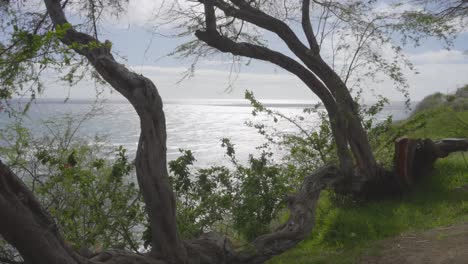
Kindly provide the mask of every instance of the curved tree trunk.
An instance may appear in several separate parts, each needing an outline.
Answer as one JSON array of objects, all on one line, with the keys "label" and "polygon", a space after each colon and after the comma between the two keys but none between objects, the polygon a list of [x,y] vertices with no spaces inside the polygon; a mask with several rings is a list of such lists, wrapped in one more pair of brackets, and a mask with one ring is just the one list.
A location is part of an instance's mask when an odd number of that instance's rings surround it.
[{"label": "curved tree trunk", "polygon": [[[356,180],[351,178],[361,177],[360,181],[365,181],[380,172],[369,144],[366,133],[362,125],[357,106],[345,84],[339,77],[320,56],[320,49],[312,29],[309,12],[310,0],[303,0],[302,15],[302,25],[310,47],[305,46],[290,27],[282,21],[267,14],[245,1],[241,0],[220,1],[208,0],[203,1],[206,27],[202,30],[198,30],[195,34],[200,40],[222,52],[227,52],[232,54],[271,62],[294,74],[306,84],[308,88],[318,96],[323,103],[328,113],[335,142],[337,146],[337,154],[342,172],[351,182]],[[237,42],[221,34],[218,30],[214,8],[222,10],[226,16],[236,18],[250,23],[276,34],[290,50],[303,64],[279,52],[271,50],[266,47],[243,42]],[[354,162],[357,166],[357,171],[354,170]],[[360,188],[358,183],[355,188]]]},{"label": "curved tree trunk", "polygon": [[73,264],[84,263],[84,258],[81,257],[68,247],[61,236],[57,227],[53,219],[46,210],[43,209],[32,193],[16,175],[5,165],[0,160],[0,234],[20,252],[26,263],[49,264],[57,264],[68,263]]},{"label": "curved tree trunk", "polygon": [[[116,62],[110,52],[110,48],[106,43],[102,43],[91,36],[77,31],[71,28],[61,40],[64,44],[74,48],[76,52],[86,57],[104,79],[115,89],[120,93],[132,104],[140,118],[141,131],[136,160],[136,169],[138,181],[146,206],[149,217],[152,237],[152,254],[159,258],[165,259],[168,263],[184,263],[186,259],[185,249],[179,237],[176,225],[175,198],[169,182],[166,160],[166,129],[162,101],[154,84],[144,76],[131,72],[123,65]],[[68,23],[60,4],[60,0],[45,0],[46,7],[54,25],[64,25]],[[81,44],[78,47],[72,44]]]},{"label": "curved tree trunk", "polygon": [[357,176],[363,177],[367,179],[372,177],[377,174],[380,170],[378,166],[369,143],[368,137],[366,132],[362,125],[357,104],[354,100],[349,90],[346,85],[336,73],[320,58],[318,62],[324,70],[320,76],[324,79],[327,86],[334,87],[336,100],[340,111],[340,116],[344,117],[346,124],[347,137],[349,145],[355,159],[357,170]]},{"label": "curved tree trunk", "polygon": [[[0,162],[0,234],[19,250],[27,263],[68,263],[73,264],[77,263],[140,264],[191,263],[217,264],[224,263],[261,263],[291,248],[308,236],[315,224],[315,207],[322,190],[345,180],[339,168],[333,166],[325,167],[310,175],[305,177],[301,187],[296,194],[288,196],[287,200],[290,216],[286,223],[273,232],[259,237],[247,246],[236,251],[232,247],[228,238],[214,233],[206,233],[199,238],[183,242],[187,257],[175,262],[173,258],[168,258],[151,254],[141,255],[121,250],[108,250],[88,259],[77,254],[67,246],[61,237],[52,218],[39,204],[35,198],[18,177]],[[396,141],[396,172],[389,172],[378,180],[374,178],[363,185],[365,190],[370,190],[366,194],[373,197],[385,194],[390,194],[394,191],[401,191],[403,187],[410,187],[418,177],[423,177],[430,169],[437,158],[445,157],[452,152],[461,151],[468,151],[468,139],[446,139],[434,142],[428,139],[410,139],[404,138]]]},{"label": "curved tree trunk", "polygon": [[[402,140],[397,142],[397,173],[379,171],[372,153],[353,100],[345,85],[320,58],[309,27],[304,27],[313,52],[296,41],[295,36],[281,23],[257,10],[253,10],[246,2],[239,0],[230,0],[243,10],[223,6],[223,1],[204,0],[207,31],[197,31],[197,37],[222,51],[272,62],[295,74],[323,101],[329,115],[340,162],[340,168],[332,166],[326,167],[306,177],[297,193],[288,197],[287,202],[291,213],[288,221],[274,232],[258,237],[248,246],[238,251],[232,248],[227,238],[213,233],[204,234],[196,240],[180,241],[176,224],[176,212],[174,195],[169,182],[166,164],[166,129],[162,101],[155,86],[149,79],[134,73],[115,61],[107,45],[88,35],[69,29],[61,42],[74,48],[76,52],[86,57],[104,79],[131,103],[140,117],[141,131],[136,160],[137,176],[140,188],[144,198],[152,232],[152,250],[149,254],[141,255],[120,250],[108,250],[87,258],[76,253],[63,241],[53,220],[16,175],[0,162],[0,234],[19,251],[27,263],[71,263],[143,264],[186,263],[260,263],[293,247],[307,236],[314,227],[316,203],[322,190],[329,186],[336,186],[352,192],[370,194],[376,190],[380,194],[393,188],[401,190],[403,181],[411,183],[416,176],[425,173],[414,169],[421,166],[430,168],[437,158],[446,156],[453,151],[468,151],[468,139],[444,140],[439,142]],[[278,34],[304,63],[306,67],[283,54],[258,46],[247,43],[237,43],[217,33],[214,12],[214,4],[225,12],[247,20],[255,21],[260,18],[260,25]],[[44,0],[51,18],[55,25],[64,25],[68,23],[58,0]],[[351,151],[357,166],[355,173]]]}]

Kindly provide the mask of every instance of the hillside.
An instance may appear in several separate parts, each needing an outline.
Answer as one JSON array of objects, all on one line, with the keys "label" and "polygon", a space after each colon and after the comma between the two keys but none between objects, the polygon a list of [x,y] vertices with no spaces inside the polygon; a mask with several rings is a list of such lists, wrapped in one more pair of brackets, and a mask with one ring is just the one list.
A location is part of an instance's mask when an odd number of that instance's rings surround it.
[{"label": "hillside", "polygon": [[[468,166],[468,153],[457,153],[437,161],[432,175],[421,182],[410,192],[400,197],[383,201],[354,203],[349,201],[337,202],[332,194],[324,193],[320,198],[315,228],[308,238],[292,250],[271,260],[269,264],[290,263],[443,263],[442,259],[451,263],[463,263],[456,260],[467,259],[466,253],[460,252],[460,248],[468,248]],[[468,103],[468,85],[447,97],[458,96],[451,101],[445,100],[439,104],[428,103],[432,98],[423,100],[411,117],[394,125],[394,129],[406,129],[408,137],[437,139],[451,137],[468,137]],[[439,97],[434,95],[427,98]]]}]

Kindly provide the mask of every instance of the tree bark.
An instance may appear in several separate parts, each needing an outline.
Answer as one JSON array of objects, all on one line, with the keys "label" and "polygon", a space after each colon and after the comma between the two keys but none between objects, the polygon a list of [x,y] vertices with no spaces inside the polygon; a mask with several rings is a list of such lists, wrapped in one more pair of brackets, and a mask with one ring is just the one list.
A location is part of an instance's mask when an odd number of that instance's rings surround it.
[{"label": "tree bark", "polygon": [[61,236],[53,219],[48,212],[43,209],[32,193],[14,173],[5,165],[0,160],[0,234],[12,245],[18,250],[26,263],[48,264],[57,264],[68,263],[72,264],[85,263],[84,259],[70,249]]},{"label": "tree bark", "polygon": [[[132,72],[123,65],[118,63],[111,54],[108,43],[102,43],[93,37],[70,28],[61,40],[66,45],[70,46],[78,53],[85,56],[103,78],[132,104],[140,118],[141,133],[136,158],[136,169],[138,181],[146,206],[150,223],[152,238],[152,254],[157,258],[163,259],[170,263],[184,263],[186,259],[185,247],[179,237],[176,225],[176,218],[175,198],[169,182],[166,161],[166,133],[165,120],[162,101],[154,84],[145,77]],[[60,0],[45,0],[46,7],[53,22],[56,26],[63,26],[69,24],[60,5]],[[94,44],[89,48],[90,44]]]},{"label": "tree bark", "polygon": [[[102,252],[88,260],[72,251],[61,237],[53,220],[39,204],[32,194],[19,179],[0,161],[0,234],[19,250],[27,263],[89,263],[128,264],[159,264],[174,263],[174,259],[152,254],[141,255],[120,250],[109,250]],[[183,244],[186,256],[182,261],[189,263],[217,263],[262,263],[274,256],[282,253],[291,248],[308,236],[315,224],[315,212],[316,204],[323,189],[336,186],[346,179],[338,167],[327,166],[306,177],[297,193],[290,195],[286,198],[287,204],[290,211],[290,216],[286,223],[273,232],[256,238],[252,243],[236,251],[232,247],[228,238],[212,232],[203,235],[197,239],[186,241]],[[398,194],[412,186],[418,178],[425,176],[430,170],[437,159],[445,157],[451,153],[461,151],[468,151],[468,139],[445,139],[434,142],[429,139],[413,139],[403,138],[397,140],[395,144],[396,153],[395,172],[385,172],[360,184],[362,188],[357,194],[364,198],[380,198]],[[359,182],[363,178],[353,178]]]},{"label": "tree bark", "polygon": [[[140,119],[141,133],[137,152],[136,165],[139,186],[144,198],[152,232],[152,251],[148,254],[140,255],[120,250],[108,250],[86,259],[67,246],[53,220],[16,175],[0,162],[0,234],[19,250],[27,263],[64,263],[68,264],[95,263],[122,264],[209,263],[261,263],[293,247],[307,236],[314,227],[316,205],[322,190],[330,186],[338,186],[353,193],[375,196],[402,190],[404,185],[409,185],[420,175],[426,174],[437,158],[444,157],[453,151],[468,151],[468,139],[448,139],[436,142],[429,140],[400,140],[396,146],[397,158],[396,173],[379,170],[372,153],[355,104],[345,84],[319,56],[314,42],[307,10],[310,1],[303,1],[303,26],[313,52],[303,45],[286,24],[261,12],[242,0],[230,0],[236,7],[227,4],[223,1],[204,0],[207,30],[195,32],[198,38],[221,51],[275,63],[299,77],[323,102],[328,112],[340,162],[340,167],[328,166],[304,178],[301,189],[287,198],[290,215],[288,221],[274,232],[258,237],[249,245],[238,251],[234,250],[227,238],[213,233],[205,234],[195,240],[181,241],[177,232],[175,198],[169,182],[166,164],[166,131],[162,100],[154,84],[148,79],[132,72],[115,60],[111,54],[109,45],[99,42],[96,38],[69,28],[61,40],[64,44],[74,48],[76,52],[86,57],[104,79],[133,105]],[[278,34],[306,66],[285,55],[260,46],[247,43],[238,43],[217,33],[214,6],[233,16],[258,25]],[[64,26],[68,23],[58,0],[44,0],[50,17],[56,26]],[[350,150],[358,166],[355,172]]]},{"label": "tree bark", "polygon": [[438,158],[443,158],[449,155],[450,153],[460,151],[468,151],[468,139],[447,138],[435,142],[429,139],[412,139],[405,137],[396,140],[395,145],[395,170],[401,185],[409,187],[415,184],[419,178],[421,178],[429,174],[432,169],[435,162]]},{"label": "tree bark", "polygon": [[[204,31],[198,30],[195,35],[210,46],[224,52],[228,52],[233,54],[271,62],[294,74],[299,78],[320,98],[328,112],[334,139],[337,146],[337,153],[342,171],[348,179],[357,176],[362,177],[363,182],[380,172],[369,143],[366,132],[362,126],[357,106],[344,82],[339,77],[320,56],[320,49],[313,32],[309,15],[310,1],[302,0],[302,27],[309,43],[310,48],[304,45],[290,27],[284,22],[263,12],[243,0],[231,0],[232,5],[224,1],[209,1],[201,1],[205,7],[206,26]],[[239,43],[221,35],[217,30],[214,7],[218,8],[224,12],[226,16],[233,17],[253,24],[259,27],[274,33],[283,41],[294,55],[304,63],[305,67],[293,59],[281,53],[270,50],[264,47],[247,43]],[[354,170],[353,159],[358,167]],[[350,156],[350,151],[354,158]]]},{"label": "tree bark", "polygon": [[[352,176],[354,166],[353,161],[348,148],[347,124],[345,119],[332,93],[315,74],[295,60],[283,54],[258,45],[242,42],[236,42],[220,34],[216,29],[216,22],[214,10],[215,5],[223,10],[228,15],[245,18],[246,15],[238,15],[239,9],[234,9],[222,1],[204,1],[206,21],[208,23],[205,30],[199,30],[195,32],[196,37],[210,46],[224,52],[270,62],[279,66],[295,75],[305,83],[309,89],[317,95],[323,103],[328,113],[331,125],[331,129],[337,146],[337,152],[340,163],[341,171],[346,174],[349,178]],[[255,14],[248,21],[255,21]],[[275,18],[267,17],[268,22]],[[284,25],[281,21],[278,26]],[[270,28],[270,26],[264,26],[264,28]]]}]

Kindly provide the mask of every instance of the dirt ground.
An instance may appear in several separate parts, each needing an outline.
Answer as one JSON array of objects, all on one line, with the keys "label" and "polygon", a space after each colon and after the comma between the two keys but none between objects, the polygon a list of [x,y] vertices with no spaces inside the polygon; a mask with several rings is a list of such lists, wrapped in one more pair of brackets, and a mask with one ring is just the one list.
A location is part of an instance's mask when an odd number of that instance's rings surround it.
[{"label": "dirt ground", "polygon": [[377,255],[363,257],[359,263],[368,264],[444,264],[448,263],[459,264],[468,264],[468,223],[447,227],[434,229],[420,233],[409,233],[381,241],[378,245],[378,251]]}]

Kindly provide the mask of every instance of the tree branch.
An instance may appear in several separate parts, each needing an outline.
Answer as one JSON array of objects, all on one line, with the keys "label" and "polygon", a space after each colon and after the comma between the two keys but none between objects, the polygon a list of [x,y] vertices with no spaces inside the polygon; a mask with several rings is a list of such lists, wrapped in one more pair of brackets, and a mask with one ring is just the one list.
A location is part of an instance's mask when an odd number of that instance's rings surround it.
[{"label": "tree branch", "polygon": [[422,176],[426,176],[432,169],[434,164],[437,159],[446,157],[453,152],[468,151],[468,138],[459,138],[461,139],[451,138],[443,139],[435,142],[429,139],[412,139],[405,137],[402,138],[398,138],[395,142],[395,166],[396,174],[402,183],[408,186],[413,185],[416,180]]},{"label": "tree branch", "polygon": [[287,198],[288,206],[291,214],[287,222],[273,233],[261,236],[256,239],[252,242],[252,246],[255,248],[254,253],[243,253],[242,258],[245,262],[252,263],[262,263],[270,258],[283,252],[295,246],[309,235],[315,225],[315,213],[316,207],[321,191],[336,182],[342,179],[340,172],[336,167],[330,166],[321,169],[305,178],[298,193]]},{"label": "tree branch", "polygon": [[[168,178],[166,150],[166,128],[162,100],[154,84],[147,78],[133,72],[115,60],[110,51],[110,42],[101,43],[93,37],[77,31],[70,27],[60,41],[72,48],[78,53],[86,57],[98,72],[110,85],[124,96],[134,107],[140,118],[141,133],[135,162],[138,182],[145,202],[150,222],[152,238],[152,254],[157,258],[165,259],[169,262],[185,262],[186,252],[177,232],[176,219],[175,198]],[[69,24],[60,5],[60,0],[44,0],[50,16],[54,24],[58,26],[64,26]]]},{"label": "tree branch", "polygon": [[227,37],[220,35],[217,31],[213,32],[203,31],[196,31],[195,35],[198,39],[219,50],[222,52],[227,52],[232,54],[270,62],[275,64],[294,74],[304,82],[324,103],[325,107],[330,108],[333,113],[334,98],[319,79],[311,72],[295,60],[279,52],[268,49],[268,48],[245,42],[235,42]]},{"label": "tree branch", "polygon": [[336,88],[331,81],[330,72],[333,72],[315,51],[312,51],[303,44],[291,28],[284,22],[267,14],[260,10],[253,7],[249,4],[242,0],[230,0],[236,7],[228,4],[224,1],[218,0],[214,2],[215,6],[222,10],[227,16],[232,16],[245,21],[274,33],[283,40],[288,47],[321,81],[325,83],[326,88],[335,94],[337,86]]},{"label": "tree branch", "polygon": [[[229,38],[221,35],[216,31],[204,31],[198,30],[195,34],[199,40],[203,41],[208,45],[217,49],[223,52],[229,52],[235,55],[243,56],[270,62],[275,64],[294,74],[304,82],[322,101],[329,115],[330,120],[335,141],[338,147],[338,154],[343,171],[350,173],[352,172],[353,163],[347,148],[347,129],[343,117],[339,115],[337,104],[333,95],[328,88],[317,76],[314,71],[312,72],[295,60],[283,54],[258,45],[242,42],[235,42]],[[228,15],[233,12],[246,12],[235,8],[227,4],[223,1],[216,1],[214,4]],[[328,72],[335,74],[326,78],[331,79],[339,79],[333,71],[317,55],[316,59],[320,61],[319,65]],[[253,9],[252,13],[258,12],[263,13],[251,7],[243,1],[233,1],[243,8]],[[280,21],[282,23],[290,30],[289,27]],[[348,99],[351,98],[348,92]],[[269,24],[265,21],[261,23]],[[346,86],[340,88],[346,89]]]},{"label": "tree branch", "polygon": [[204,6],[206,23],[206,27],[207,31],[211,32],[215,32],[216,30],[216,19],[214,7],[213,2],[213,0],[205,0],[204,2]]},{"label": "tree branch", "polygon": [[58,229],[54,220],[41,206],[32,193],[16,175],[5,165],[0,160],[0,234],[12,245],[20,252],[26,263],[33,263],[44,264],[49,263],[56,264],[65,263],[69,264],[76,263],[84,263],[85,260],[68,247],[59,233]]},{"label": "tree branch", "polygon": [[317,54],[320,52],[320,48],[315,37],[312,26],[310,18],[310,0],[303,0],[302,3],[302,27],[305,35],[309,43],[310,48],[313,52]]}]

